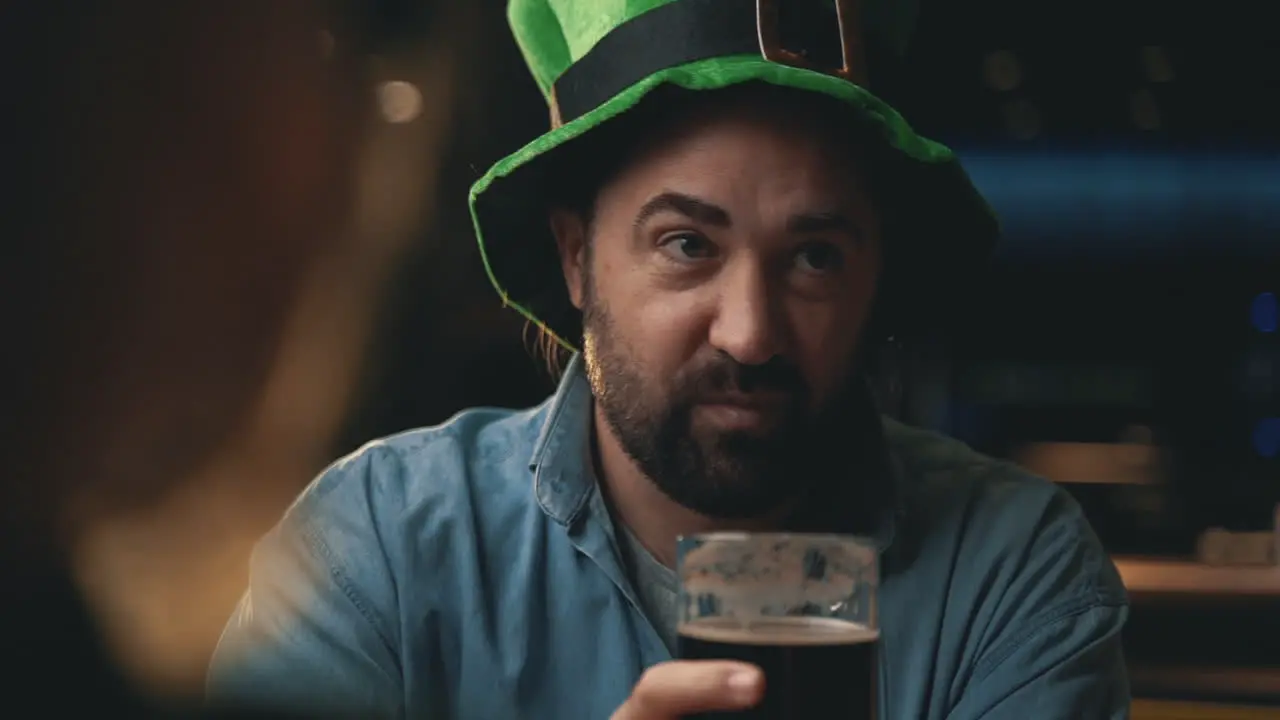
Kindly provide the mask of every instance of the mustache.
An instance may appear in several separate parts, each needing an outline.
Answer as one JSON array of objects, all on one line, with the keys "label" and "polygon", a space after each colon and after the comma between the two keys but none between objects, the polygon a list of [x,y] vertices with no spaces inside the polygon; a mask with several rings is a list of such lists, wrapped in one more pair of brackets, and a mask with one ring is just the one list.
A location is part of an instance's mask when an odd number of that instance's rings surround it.
[{"label": "mustache", "polygon": [[742,364],[722,352],[685,377],[681,394],[692,403],[704,398],[729,395],[782,394],[801,398],[807,394],[807,386],[798,368],[781,357],[776,357],[763,364],[755,365]]}]

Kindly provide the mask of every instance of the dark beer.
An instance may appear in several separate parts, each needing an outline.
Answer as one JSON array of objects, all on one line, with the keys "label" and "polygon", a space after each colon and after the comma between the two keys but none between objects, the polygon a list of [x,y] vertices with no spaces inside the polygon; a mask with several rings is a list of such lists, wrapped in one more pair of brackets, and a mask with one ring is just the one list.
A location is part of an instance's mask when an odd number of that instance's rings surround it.
[{"label": "dark beer", "polygon": [[762,668],[767,679],[764,700],[755,708],[743,712],[706,714],[695,717],[764,720],[875,720],[879,633],[860,624],[833,618],[801,617],[777,617],[743,622],[732,618],[714,617],[685,622],[679,629],[679,656],[684,659],[725,659],[749,662]]}]

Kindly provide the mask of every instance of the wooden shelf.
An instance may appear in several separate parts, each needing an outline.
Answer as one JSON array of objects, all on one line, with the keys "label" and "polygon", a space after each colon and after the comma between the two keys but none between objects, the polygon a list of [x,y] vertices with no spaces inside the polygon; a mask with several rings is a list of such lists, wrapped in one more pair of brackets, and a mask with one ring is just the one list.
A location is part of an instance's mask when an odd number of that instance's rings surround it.
[{"label": "wooden shelf", "polygon": [[1218,595],[1224,594],[1280,597],[1280,566],[1234,567],[1211,566],[1191,561],[1186,561],[1132,557],[1114,557],[1114,561],[1127,588],[1133,593],[1144,593]]},{"label": "wooden shelf", "polygon": [[1177,697],[1200,697],[1199,701],[1167,700],[1171,702],[1213,702],[1236,705],[1264,705],[1274,708],[1272,717],[1280,717],[1280,668],[1200,667],[1148,667],[1131,665],[1129,669],[1134,696],[1150,700]]},{"label": "wooden shelf", "polygon": [[1280,716],[1280,709],[1275,708],[1203,703],[1135,699],[1132,704],[1132,720],[1277,720]]}]

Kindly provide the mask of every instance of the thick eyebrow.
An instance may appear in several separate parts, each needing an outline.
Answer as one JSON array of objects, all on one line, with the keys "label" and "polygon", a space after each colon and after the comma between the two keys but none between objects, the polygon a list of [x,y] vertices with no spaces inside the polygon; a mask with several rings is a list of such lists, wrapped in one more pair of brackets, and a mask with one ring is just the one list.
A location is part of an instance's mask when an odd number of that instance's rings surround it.
[{"label": "thick eyebrow", "polygon": [[[659,214],[667,212],[676,213],[701,224],[724,228],[731,227],[732,221],[728,211],[712,203],[687,194],[671,191],[666,191],[652,198],[644,204],[638,212],[633,225],[636,231],[640,230],[647,221]],[[835,231],[846,234],[856,241],[861,241],[864,236],[861,226],[845,215],[837,212],[813,212],[796,214],[788,218],[787,229],[792,234],[816,234]]]},{"label": "thick eyebrow", "polygon": [[859,225],[846,216],[838,213],[830,212],[823,213],[805,213],[792,216],[788,220],[788,230],[795,234],[815,234],[836,231],[846,233],[857,239],[862,237],[862,231]]},{"label": "thick eyebrow", "polygon": [[674,212],[701,224],[723,227],[731,227],[731,218],[726,210],[704,200],[681,193],[668,191],[655,196],[643,205],[639,211],[634,222],[634,228],[639,229],[654,216],[666,212]]}]

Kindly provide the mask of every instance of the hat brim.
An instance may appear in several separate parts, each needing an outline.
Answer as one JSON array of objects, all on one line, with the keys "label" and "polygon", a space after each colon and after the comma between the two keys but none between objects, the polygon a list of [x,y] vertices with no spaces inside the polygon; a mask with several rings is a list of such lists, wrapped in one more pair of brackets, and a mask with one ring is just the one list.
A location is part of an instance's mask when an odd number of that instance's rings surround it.
[{"label": "hat brim", "polygon": [[749,82],[762,82],[819,93],[849,105],[874,133],[883,163],[876,174],[886,260],[879,301],[894,328],[919,323],[953,305],[954,284],[987,259],[999,235],[998,221],[949,148],[917,134],[895,110],[865,89],[837,77],[747,55],[715,58],[661,70],[645,78],[591,111],[540,136],[516,152],[499,161],[471,187],[469,201],[484,268],[503,302],[555,336],[560,343],[573,350],[576,331],[548,218],[545,190],[558,149],[634,107],[654,89],[667,83],[691,90],[714,90]]}]

